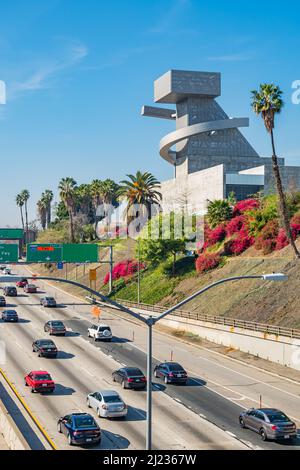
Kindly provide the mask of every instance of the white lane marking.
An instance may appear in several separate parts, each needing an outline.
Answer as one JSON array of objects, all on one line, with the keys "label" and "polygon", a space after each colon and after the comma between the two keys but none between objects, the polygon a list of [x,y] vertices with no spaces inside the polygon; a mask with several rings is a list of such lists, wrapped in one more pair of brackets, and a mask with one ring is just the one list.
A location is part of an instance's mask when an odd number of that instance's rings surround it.
[{"label": "white lane marking", "polygon": [[200,412],[199,416],[204,419],[207,419],[205,415],[201,413]]},{"label": "white lane marking", "polygon": [[237,436],[233,433],[229,431],[226,430],[225,432],[232,437],[237,438]]},{"label": "white lane marking", "polygon": [[180,399],[176,398],[173,399],[179,403],[183,403],[182,402]]},{"label": "white lane marking", "polygon": [[126,364],[122,363],[120,364],[124,367],[126,367]]}]

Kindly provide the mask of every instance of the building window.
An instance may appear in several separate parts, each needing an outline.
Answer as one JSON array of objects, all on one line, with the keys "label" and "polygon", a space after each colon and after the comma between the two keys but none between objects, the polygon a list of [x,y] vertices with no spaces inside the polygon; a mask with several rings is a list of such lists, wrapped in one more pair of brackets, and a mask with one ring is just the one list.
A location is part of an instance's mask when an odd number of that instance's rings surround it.
[{"label": "building window", "polygon": [[238,201],[246,199],[264,190],[264,186],[260,185],[233,185],[230,184],[226,185],[226,199],[232,191],[235,195],[235,196]]}]

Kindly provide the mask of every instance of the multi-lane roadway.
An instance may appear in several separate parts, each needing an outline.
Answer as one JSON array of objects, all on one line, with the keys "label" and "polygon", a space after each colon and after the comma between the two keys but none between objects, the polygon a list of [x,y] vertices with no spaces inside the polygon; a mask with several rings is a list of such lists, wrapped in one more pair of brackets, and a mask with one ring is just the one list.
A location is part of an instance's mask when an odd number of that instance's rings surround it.
[{"label": "multi-lane roadway", "polygon": [[[143,449],[145,445],[145,423],[146,393],[141,391],[123,390],[112,381],[111,372],[122,365],[136,366],[145,372],[146,366],[146,331],[143,326],[124,318],[113,311],[103,311],[101,320],[111,326],[114,338],[111,343],[95,342],[87,338],[87,329],[92,323],[91,308],[70,295],[47,284],[37,281],[40,288],[37,294],[23,294],[8,300],[18,312],[21,321],[17,324],[0,324],[0,340],[5,340],[7,361],[3,368],[19,390],[34,413],[60,449],[69,448],[65,438],[57,432],[57,418],[71,412],[89,411],[86,406],[86,395],[92,391],[103,389],[117,389],[130,408],[126,420],[106,420],[95,417],[103,431],[102,449]],[[259,436],[252,432],[239,428],[238,417],[242,409],[259,406],[260,394],[264,405],[283,409],[300,427],[300,384],[279,377],[219,355],[206,349],[186,344],[155,330],[153,350],[155,358],[154,363],[172,359],[184,365],[190,376],[187,386],[167,385],[153,378],[153,446],[157,449],[300,449],[300,441],[280,443],[262,442]],[[47,336],[43,331],[44,322],[52,319],[61,319],[68,328],[67,337],[53,338],[60,352],[57,359],[38,358],[32,351],[31,345],[34,340]],[[54,395],[31,394],[24,386],[24,375],[33,369],[48,370],[58,385]],[[38,304],[45,293],[56,296],[58,307],[53,309],[45,309]],[[18,267],[15,271],[20,275],[29,275],[25,268]]]}]

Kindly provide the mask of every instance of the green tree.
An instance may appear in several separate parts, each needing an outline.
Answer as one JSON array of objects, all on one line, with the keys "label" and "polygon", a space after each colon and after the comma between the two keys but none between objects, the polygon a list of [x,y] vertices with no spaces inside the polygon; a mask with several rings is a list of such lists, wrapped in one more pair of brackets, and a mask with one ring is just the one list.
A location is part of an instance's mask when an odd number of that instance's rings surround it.
[{"label": "green tree", "polygon": [[219,225],[219,224],[228,220],[232,217],[232,207],[229,201],[227,200],[216,200],[212,201],[209,201],[207,209],[207,219],[209,224],[211,228],[214,228]]},{"label": "green tree", "polygon": [[70,177],[65,177],[67,178],[62,178],[60,182],[58,187],[61,200],[63,201],[68,211],[69,219],[70,239],[73,244],[75,240],[74,231],[74,226],[75,204],[76,190],[77,184],[74,179]]},{"label": "green tree", "polygon": [[279,87],[273,84],[261,84],[259,90],[252,90],[252,102],[251,104],[254,111],[257,115],[261,115],[264,122],[265,127],[271,138],[272,152],[273,172],[276,184],[276,187],[279,199],[279,205],[281,218],[292,247],[295,253],[296,257],[300,257],[300,255],[293,238],[289,218],[289,213],[283,188],[275,145],[274,135],[275,119],[276,114],[280,113],[284,104],[282,98],[282,92]]},{"label": "green tree", "polygon": [[151,206],[154,204],[159,204],[163,195],[158,190],[160,187],[160,183],[151,173],[147,172],[143,173],[139,171],[134,175],[131,174],[127,175],[128,179],[120,182],[120,186],[117,193],[119,197],[126,199],[127,203],[126,212],[128,223],[136,217],[136,210],[138,207],[139,216],[143,216],[150,220],[151,216]]},{"label": "green tree", "polygon": [[24,221],[23,210],[24,202],[22,197],[21,194],[18,194],[16,197],[16,203],[20,210],[21,220],[23,231],[25,227],[24,225]]}]

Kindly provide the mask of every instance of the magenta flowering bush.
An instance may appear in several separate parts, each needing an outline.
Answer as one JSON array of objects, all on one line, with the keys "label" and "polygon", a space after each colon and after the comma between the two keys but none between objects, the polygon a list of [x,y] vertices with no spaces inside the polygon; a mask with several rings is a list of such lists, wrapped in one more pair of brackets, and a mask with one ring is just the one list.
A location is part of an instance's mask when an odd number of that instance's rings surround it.
[{"label": "magenta flowering bush", "polygon": [[[140,269],[145,269],[146,265],[145,263],[138,263],[138,261],[134,260],[127,260],[120,262],[113,267],[112,276],[113,280],[116,280],[120,278],[126,278],[130,276],[131,276],[138,271],[138,267],[140,264]],[[110,277],[110,273],[107,273],[103,281],[104,285],[106,285],[109,281]]]}]

